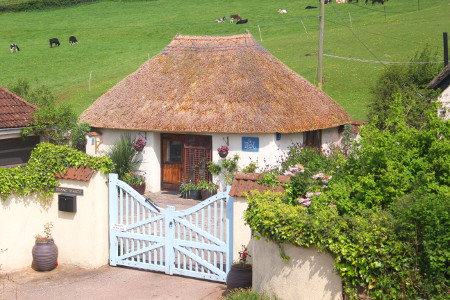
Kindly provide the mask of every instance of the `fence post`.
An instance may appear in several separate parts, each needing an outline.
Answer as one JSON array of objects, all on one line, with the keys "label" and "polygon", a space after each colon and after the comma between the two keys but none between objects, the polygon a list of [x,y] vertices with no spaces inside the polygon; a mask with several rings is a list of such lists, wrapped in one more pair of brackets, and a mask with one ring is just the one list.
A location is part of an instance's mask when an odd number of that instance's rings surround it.
[{"label": "fence post", "polygon": [[108,182],[109,184],[108,188],[109,192],[109,226],[108,226],[110,241],[109,243],[110,263],[111,266],[116,266],[118,257],[118,240],[117,236],[113,233],[111,229],[113,225],[118,223],[118,192],[117,188],[118,174],[110,173]]},{"label": "fence post", "polygon": [[166,211],[165,218],[165,273],[173,276],[173,270],[175,259],[175,252],[173,244],[173,241],[175,237],[175,223],[174,218],[175,206],[168,206]]}]

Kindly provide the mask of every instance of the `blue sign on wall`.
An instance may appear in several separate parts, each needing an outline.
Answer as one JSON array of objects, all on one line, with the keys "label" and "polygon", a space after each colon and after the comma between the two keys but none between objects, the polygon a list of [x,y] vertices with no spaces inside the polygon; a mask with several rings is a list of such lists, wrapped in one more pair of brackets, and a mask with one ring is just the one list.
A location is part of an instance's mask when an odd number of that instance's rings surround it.
[{"label": "blue sign on wall", "polygon": [[247,151],[258,152],[259,150],[259,138],[249,137],[242,137],[242,151]]}]

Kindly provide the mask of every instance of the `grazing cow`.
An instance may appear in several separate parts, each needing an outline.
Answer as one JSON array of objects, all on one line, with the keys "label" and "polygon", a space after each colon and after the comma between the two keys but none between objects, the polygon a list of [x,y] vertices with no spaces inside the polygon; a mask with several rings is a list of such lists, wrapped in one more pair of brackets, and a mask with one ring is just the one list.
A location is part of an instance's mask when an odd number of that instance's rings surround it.
[{"label": "grazing cow", "polygon": [[17,44],[11,44],[10,47],[10,51],[11,53],[15,52],[20,51],[20,50]]},{"label": "grazing cow", "polygon": [[51,49],[54,43],[56,46],[60,46],[60,43],[58,39],[56,38],[52,38],[50,39],[49,40]]},{"label": "grazing cow", "polygon": [[283,9],[279,9],[278,12],[278,13],[283,14],[287,13],[287,10]]},{"label": "grazing cow", "polygon": [[241,20],[241,19],[240,15],[236,14],[234,15],[230,15],[230,21],[231,23],[231,19]]},{"label": "grazing cow", "polygon": [[78,44],[78,41],[75,36],[70,36],[69,38],[69,42],[72,46],[74,44]]},{"label": "grazing cow", "polygon": [[304,8],[307,9],[314,9],[318,7],[313,6],[308,6]]},{"label": "grazing cow", "polygon": [[244,24],[248,22],[248,19],[242,20],[243,19],[239,20],[238,20],[236,24]]},{"label": "grazing cow", "polygon": [[222,23],[223,22],[228,18],[224,17],[222,18],[216,19],[215,22],[217,23]]}]

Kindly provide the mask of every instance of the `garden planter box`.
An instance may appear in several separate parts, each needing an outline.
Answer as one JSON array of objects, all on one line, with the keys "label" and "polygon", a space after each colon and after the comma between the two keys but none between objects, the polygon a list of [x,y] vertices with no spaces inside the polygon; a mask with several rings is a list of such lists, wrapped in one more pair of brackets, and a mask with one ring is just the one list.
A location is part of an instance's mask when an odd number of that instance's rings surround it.
[{"label": "garden planter box", "polygon": [[139,194],[144,195],[145,193],[146,184],[144,183],[140,185],[132,185],[132,188],[136,190]]},{"label": "garden planter box", "polygon": [[227,275],[226,283],[227,285],[227,289],[230,290],[240,288],[248,288],[252,286],[252,266],[247,264],[243,267],[238,264],[234,264],[236,265],[232,265],[230,270]]}]

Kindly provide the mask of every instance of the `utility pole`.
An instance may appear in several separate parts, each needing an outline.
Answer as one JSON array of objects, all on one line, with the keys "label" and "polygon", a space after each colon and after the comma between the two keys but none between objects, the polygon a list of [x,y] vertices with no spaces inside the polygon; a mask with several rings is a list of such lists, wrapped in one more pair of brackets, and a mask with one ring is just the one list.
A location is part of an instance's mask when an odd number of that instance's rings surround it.
[{"label": "utility pole", "polygon": [[323,51],[324,31],[324,1],[326,0],[320,0],[320,5],[319,26],[319,39],[318,60],[318,76],[317,80],[318,84],[318,88],[322,90],[323,70]]}]

